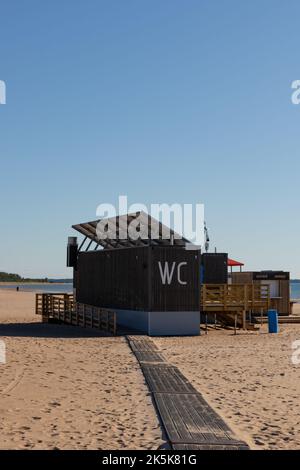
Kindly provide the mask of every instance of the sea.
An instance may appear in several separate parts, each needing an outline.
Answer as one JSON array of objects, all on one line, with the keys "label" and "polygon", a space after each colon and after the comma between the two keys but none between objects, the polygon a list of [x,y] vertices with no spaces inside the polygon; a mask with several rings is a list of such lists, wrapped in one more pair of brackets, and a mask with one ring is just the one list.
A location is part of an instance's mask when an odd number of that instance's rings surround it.
[{"label": "sea", "polygon": [[[44,293],[73,293],[73,287],[72,283],[59,283],[55,284],[49,283],[48,284],[38,283],[34,284],[34,283],[26,284],[19,284],[19,290],[24,291]],[[291,294],[291,299],[300,301],[300,283],[294,282],[290,282]],[[7,283],[4,285],[0,285],[0,289],[11,289],[16,290],[18,284],[14,283],[14,284]]]},{"label": "sea", "polygon": [[39,293],[73,293],[73,283],[46,283],[48,284],[40,283],[35,283],[37,284],[31,283],[25,284],[19,283],[21,284],[14,283],[12,284],[8,283],[0,285],[0,289],[10,289],[15,290],[18,286],[20,291],[34,292]]},{"label": "sea", "polygon": [[300,301],[300,282],[296,283],[297,282],[292,282],[290,283],[291,289],[291,299]]}]

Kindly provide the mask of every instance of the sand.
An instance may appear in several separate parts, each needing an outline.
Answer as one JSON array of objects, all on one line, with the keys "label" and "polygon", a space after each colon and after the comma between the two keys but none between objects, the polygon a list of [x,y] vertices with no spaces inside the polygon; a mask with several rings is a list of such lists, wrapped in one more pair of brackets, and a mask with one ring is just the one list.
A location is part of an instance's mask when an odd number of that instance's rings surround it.
[{"label": "sand", "polygon": [[6,341],[6,364],[0,364],[0,449],[156,449],[163,443],[162,434],[150,396],[137,362],[123,337],[95,336],[94,331],[68,326],[41,324],[39,317],[34,316],[34,294],[30,293],[0,290],[0,339]]},{"label": "sand", "polygon": [[[4,339],[7,351],[7,364],[0,364],[0,449],[156,449],[163,443],[162,434],[150,396],[137,362],[123,337],[95,336],[95,331],[67,326],[41,324],[39,317],[34,316],[34,293],[0,290],[0,339]],[[259,333],[241,332],[236,336],[229,330],[210,330],[208,335],[197,337],[153,338],[154,342],[161,348],[167,360],[177,366],[232,428],[239,437],[245,440],[255,449],[300,449],[300,365],[292,365],[292,342],[300,339],[300,325],[280,325],[280,334],[269,336],[265,325]],[[300,304],[294,306],[294,314],[300,314]]]},{"label": "sand", "polygon": [[[280,325],[280,334],[268,334],[266,325],[259,333],[241,332],[236,336],[229,330],[210,330],[208,334],[197,337],[158,338],[153,340],[171,363],[177,366],[240,437],[245,439],[252,449],[300,449],[300,365],[293,365],[291,358],[293,351],[292,342],[300,339],[300,324],[295,325]],[[300,359],[300,346],[298,357]]]},{"label": "sand", "polygon": [[292,315],[300,315],[300,303],[297,303],[293,305],[292,311]]}]

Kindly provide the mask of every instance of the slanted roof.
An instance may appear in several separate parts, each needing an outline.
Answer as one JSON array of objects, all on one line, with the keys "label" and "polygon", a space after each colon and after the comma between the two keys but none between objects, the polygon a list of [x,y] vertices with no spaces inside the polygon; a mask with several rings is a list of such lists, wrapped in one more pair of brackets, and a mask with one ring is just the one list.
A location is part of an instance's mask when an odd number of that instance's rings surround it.
[{"label": "slanted roof", "polygon": [[142,211],[129,214],[73,225],[73,228],[95,243],[107,249],[154,245],[160,245],[164,246],[169,245],[181,246],[192,245],[189,241],[177,233],[154,218]]},{"label": "slanted roof", "polygon": [[244,266],[244,263],[228,258],[228,266]]}]

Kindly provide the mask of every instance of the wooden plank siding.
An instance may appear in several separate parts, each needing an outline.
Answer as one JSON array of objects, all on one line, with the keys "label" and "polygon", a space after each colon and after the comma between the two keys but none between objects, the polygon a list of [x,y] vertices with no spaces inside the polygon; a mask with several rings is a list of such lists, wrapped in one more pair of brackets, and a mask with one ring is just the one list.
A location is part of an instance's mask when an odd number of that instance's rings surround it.
[{"label": "wooden plank siding", "polygon": [[280,280],[279,283],[279,291],[281,299],[278,308],[278,313],[281,314],[290,315],[291,311],[290,304],[290,281],[288,280]]},{"label": "wooden plank siding", "polygon": [[258,309],[265,311],[269,308],[270,302],[270,293],[268,285],[251,283],[253,284],[203,284],[201,290],[201,310],[204,311],[218,312],[219,311],[224,312],[229,311],[231,312],[254,311]]},{"label": "wooden plank siding", "polygon": [[[152,261],[151,276],[151,307],[150,311],[200,311],[200,265],[201,257],[200,252],[194,250],[190,251],[172,247],[151,248],[152,252],[151,261]],[[174,272],[171,283],[162,284],[161,275],[160,270],[165,267],[165,263],[168,263],[171,270],[174,262]],[[187,263],[182,265],[181,274],[183,284],[179,284],[176,271],[180,263]]]},{"label": "wooden plank siding", "polygon": [[[290,302],[290,286],[289,273],[281,271],[263,271],[259,272],[242,272],[232,273],[231,276],[232,284],[249,284],[251,283],[256,286],[262,285],[267,282],[272,281],[276,281],[278,284],[278,296],[270,299],[270,308],[276,309],[279,315],[290,315],[291,311]],[[258,314],[261,312],[255,308],[252,313]]]},{"label": "wooden plank siding", "polygon": [[143,247],[127,249],[103,250],[95,252],[80,252],[78,258],[78,265],[76,277],[76,298],[79,303],[90,304],[101,307],[134,310],[147,310],[149,304],[148,275],[148,249]]},{"label": "wooden plank siding", "polygon": [[[97,251],[93,252],[80,252],[78,258],[78,266],[76,276],[76,298],[78,302],[114,309],[142,311],[199,311],[200,307],[200,250],[191,251],[175,246],[150,246],[148,247],[139,247]],[[174,272],[170,283],[162,281],[161,269],[165,269],[165,263],[168,263],[169,270]],[[181,262],[180,273],[183,283],[178,282],[178,266]]]}]

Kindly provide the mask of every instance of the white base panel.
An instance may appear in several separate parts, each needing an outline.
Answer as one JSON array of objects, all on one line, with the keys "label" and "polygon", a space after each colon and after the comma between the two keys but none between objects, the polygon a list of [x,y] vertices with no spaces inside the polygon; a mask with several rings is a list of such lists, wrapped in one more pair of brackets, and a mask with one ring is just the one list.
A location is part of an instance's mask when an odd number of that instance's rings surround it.
[{"label": "white base panel", "polygon": [[148,312],[143,311],[125,310],[119,310],[113,309],[117,314],[117,324],[130,328],[138,330],[144,333],[148,334]]},{"label": "white base panel", "polygon": [[117,314],[117,323],[124,326],[138,330],[152,336],[168,336],[199,335],[200,329],[200,313],[195,311],[173,312],[151,312],[127,310],[116,310]]}]

